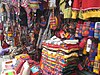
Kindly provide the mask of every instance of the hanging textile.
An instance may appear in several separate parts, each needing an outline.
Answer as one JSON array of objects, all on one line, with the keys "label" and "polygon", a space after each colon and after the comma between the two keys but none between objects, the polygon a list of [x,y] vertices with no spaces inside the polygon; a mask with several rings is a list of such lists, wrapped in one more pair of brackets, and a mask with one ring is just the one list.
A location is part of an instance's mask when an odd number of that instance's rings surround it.
[{"label": "hanging textile", "polygon": [[50,29],[55,30],[57,28],[58,24],[58,20],[56,16],[53,17],[52,15],[50,18]]},{"label": "hanging textile", "polygon": [[29,0],[30,5],[29,3],[30,8],[34,9],[32,10],[34,11],[38,9],[39,7],[39,3],[41,3],[37,0]]},{"label": "hanging textile", "polygon": [[74,19],[75,19],[80,16],[77,14],[81,13],[78,11],[81,11],[82,18],[81,16],[82,19],[87,19],[93,17],[91,18],[96,17],[100,17],[100,13],[99,15],[100,11],[100,0],[86,0],[88,1],[82,0],[74,0],[73,3],[72,10],[73,8],[72,17]]},{"label": "hanging textile", "polygon": [[20,25],[23,26],[27,26],[27,14],[26,10],[22,7],[20,7],[20,16],[19,14],[20,21]]},{"label": "hanging textile", "polygon": [[69,4],[64,0],[60,0],[60,8],[64,15],[64,18],[71,18],[71,15],[72,11],[71,7],[67,7],[65,6]]}]

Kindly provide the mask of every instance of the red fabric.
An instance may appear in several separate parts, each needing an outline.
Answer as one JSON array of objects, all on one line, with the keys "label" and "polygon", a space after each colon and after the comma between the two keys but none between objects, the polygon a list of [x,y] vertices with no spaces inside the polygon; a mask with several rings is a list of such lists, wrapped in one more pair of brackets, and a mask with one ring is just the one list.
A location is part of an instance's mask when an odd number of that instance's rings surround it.
[{"label": "red fabric", "polygon": [[76,11],[77,8],[77,10],[81,8],[84,10],[91,9],[95,9],[93,8],[98,9],[100,9],[100,0],[74,0],[73,5],[73,9],[74,7]]},{"label": "red fabric", "polygon": [[24,68],[25,67],[22,67],[20,73],[20,75],[22,75]]},{"label": "red fabric", "polygon": [[3,41],[4,39],[4,35],[0,34],[0,40]]},{"label": "red fabric", "polygon": [[72,7],[76,10],[79,10],[81,6],[81,1],[83,0],[74,0],[73,5]]},{"label": "red fabric", "polygon": [[25,61],[24,60],[20,60],[20,62],[16,68],[15,66],[15,70],[17,74],[21,72],[20,71]]},{"label": "red fabric", "polygon": [[79,46],[80,48],[84,48],[86,44],[88,38],[83,38],[79,44]]},{"label": "red fabric", "polygon": [[3,26],[1,22],[0,25],[0,30],[3,30]]},{"label": "red fabric", "polygon": [[9,46],[5,41],[2,46],[3,49],[10,47]]}]

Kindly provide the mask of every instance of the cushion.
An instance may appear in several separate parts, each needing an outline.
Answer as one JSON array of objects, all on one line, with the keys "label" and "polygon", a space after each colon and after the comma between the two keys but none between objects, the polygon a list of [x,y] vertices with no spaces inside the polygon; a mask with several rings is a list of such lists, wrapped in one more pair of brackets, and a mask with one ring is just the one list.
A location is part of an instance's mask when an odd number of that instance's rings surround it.
[{"label": "cushion", "polygon": [[28,61],[26,61],[23,65],[22,67],[19,75],[30,75],[30,67]]},{"label": "cushion", "polygon": [[14,68],[17,74],[21,72],[20,71],[25,61],[23,60],[17,60],[15,65]]}]

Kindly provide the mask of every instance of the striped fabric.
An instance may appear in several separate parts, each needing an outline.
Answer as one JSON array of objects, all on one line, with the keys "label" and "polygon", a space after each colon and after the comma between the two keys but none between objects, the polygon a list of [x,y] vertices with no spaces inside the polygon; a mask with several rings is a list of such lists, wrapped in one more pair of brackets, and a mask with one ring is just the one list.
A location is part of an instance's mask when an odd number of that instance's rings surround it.
[{"label": "striped fabric", "polygon": [[50,20],[50,28],[54,30],[56,29],[58,24],[58,20],[57,17],[51,17]]},{"label": "striped fabric", "polygon": [[[41,68],[43,71],[43,73],[41,74],[46,75],[65,75],[74,74],[75,73],[75,69],[77,68],[78,55],[76,51],[80,49],[79,48],[77,44],[64,44],[66,45],[61,47],[60,43],[59,45],[56,43],[55,45],[55,42],[57,42],[58,41],[53,42],[55,41],[53,41],[48,43],[45,41],[43,43],[42,56],[41,61],[42,63]],[[66,52],[69,51],[71,52]],[[75,52],[72,52],[73,51]]]}]

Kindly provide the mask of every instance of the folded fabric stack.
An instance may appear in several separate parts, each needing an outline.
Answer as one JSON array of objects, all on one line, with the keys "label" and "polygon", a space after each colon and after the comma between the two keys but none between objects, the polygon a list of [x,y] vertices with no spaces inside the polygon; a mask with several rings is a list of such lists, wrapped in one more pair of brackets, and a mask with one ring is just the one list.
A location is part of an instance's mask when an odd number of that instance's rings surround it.
[{"label": "folded fabric stack", "polygon": [[77,51],[79,50],[78,41],[76,40],[71,41],[73,40],[66,40],[62,41],[58,38],[54,36],[55,37],[53,37],[49,40],[44,41],[42,47],[43,45],[42,53],[42,57],[41,61],[42,63],[41,68],[43,71],[43,73],[41,74],[46,75],[73,75],[71,74],[75,75],[76,72],[74,71],[77,69],[78,59],[78,55]]}]

